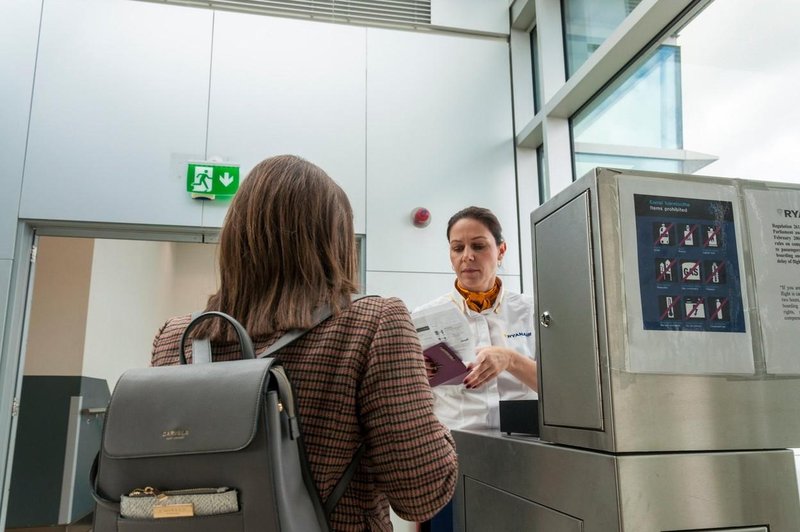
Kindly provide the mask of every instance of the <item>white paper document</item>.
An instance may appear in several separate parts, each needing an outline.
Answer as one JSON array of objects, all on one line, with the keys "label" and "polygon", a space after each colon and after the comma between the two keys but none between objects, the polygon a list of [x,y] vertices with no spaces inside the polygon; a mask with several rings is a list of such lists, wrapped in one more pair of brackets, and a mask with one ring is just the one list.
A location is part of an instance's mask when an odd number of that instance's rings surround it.
[{"label": "white paper document", "polygon": [[750,224],[750,239],[753,249],[754,273],[759,313],[767,371],[772,374],[800,374],[800,358],[797,353],[800,342],[800,190],[777,187],[755,187],[745,190],[746,207]]},{"label": "white paper document", "polygon": [[412,319],[420,340],[423,349],[444,341],[465,360],[473,360],[474,346],[468,321],[450,302],[416,312],[412,314]]}]

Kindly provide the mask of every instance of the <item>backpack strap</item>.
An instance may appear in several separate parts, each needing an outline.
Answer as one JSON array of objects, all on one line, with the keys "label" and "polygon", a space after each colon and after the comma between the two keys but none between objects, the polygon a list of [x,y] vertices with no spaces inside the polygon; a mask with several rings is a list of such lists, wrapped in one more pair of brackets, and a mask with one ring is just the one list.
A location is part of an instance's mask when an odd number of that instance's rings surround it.
[{"label": "backpack strap", "polygon": [[[317,308],[312,314],[312,325],[308,328],[304,329],[300,328],[292,329],[288,331],[274,342],[274,343],[256,357],[260,358],[268,357],[277,351],[295,341],[333,315],[329,305],[325,304]],[[350,299],[354,302],[365,297],[370,297],[366,295],[355,295]]]},{"label": "backpack strap", "polygon": [[[332,312],[327,304],[316,309],[312,315],[312,326],[306,329],[299,328],[290,330],[283,335],[267,349],[256,356],[260,358],[266,357],[295,341],[330,317]],[[244,330],[236,321],[221,313],[214,311],[203,312],[199,311],[192,313],[190,325],[183,333],[179,352],[179,356],[182,364],[186,363],[183,346],[188,335],[188,330],[201,321],[196,319],[200,316],[205,314],[204,319],[214,315],[225,318],[233,325],[240,337],[240,341],[244,344],[243,338],[246,334],[242,334]],[[192,339],[192,363],[207,363],[212,361],[210,339]],[[351,296],[351,301],[354,302],[366,297],[375,297],[365,294]],[[254,358],[245,352],[243,358]],[[243,346],[243,353],[247,347]]]},{"label": "backpack strap", "polygon": [[[278,387],[278,393],[288,419],[291,440],[301,436],[300,424],[296,414],[294,403],[294,397],[290,382],[283,367],[275,365],[270,368],[270,374],[274,377]],[[323,508],[326,520],[330,518],[331,513],[344,493],[356,471],[366,448],[363,441],[358,447],[345,471],[323,504]]]},{"label": "backpack strap", "polygon": [[[212,363],[211,348],[209,340],[192,339],[192,364],[205,363]],[[203,311],[198,311],[191,314],[191,319],[193,320],[197,318]]]},{"label": "backpack strap", "polygon": [[335,486],[328,497],[324,502],[324,510],[326,519],[329,519],[334,509],[345,491],[356,471],[361,459],[365,452],[366,448],[364,443],[362,442],[357,449],[350,463],[342,476]]},{"label": "backpack strap", "polygon": [[[367,447],[361,442],[345,471],[323,504],[324,515],[327,523],[331,514],[341,498],[355,473]],[[291,436],[293,439],[301,434],[299,421],[296,415],[294,405],[294,396],[291,384],[282,367],[274,365],[270,370],[271,374],[276,377],[279,395],[283,399],[283,403],[289,422]],[[324,305],[316,310],[312,316],[313,324],[309,329],[294,329],[287,332],[262,353],[256,356],[260,358],[269,356],[298,339],[331,316],[331,311],[328,305]],[[368,296],[368,295],[351,296],[353,302]],[[304,466],[304,473],[310,474]]]},{"label": "backpack strap", "polygon": [[90,469],[89,476],[90,483],[89,484],[91,495],[97,504],[104,507],[113,512],[119,513],[120,507],[120,503],[108,499],[100,495],[97,486],[97,480],[98,466],[100,454],[99,450],[94,459]]}]

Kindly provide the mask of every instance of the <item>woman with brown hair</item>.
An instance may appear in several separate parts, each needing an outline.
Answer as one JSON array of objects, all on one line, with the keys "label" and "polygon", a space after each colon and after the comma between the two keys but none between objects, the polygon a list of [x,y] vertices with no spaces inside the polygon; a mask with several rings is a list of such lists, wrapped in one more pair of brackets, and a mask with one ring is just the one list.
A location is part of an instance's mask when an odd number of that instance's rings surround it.
[{"label": "woman with brown hair", "polygon": [[434,389],[435,397],[434,409],[439,419],[451,429],[499,429],[499,400],[537,399],[538,378],[535,356],[533,301],[530,296],[516,293],[506,289],[497,273],[507,249],[500,222],[491,210],[471,205],[454,214],[448,222],[446,235],[448,240],[451,265],[456,276],[453,288],[450,292],[418,308],[415,312],[433,309],[444,309],[463,317],[470,333],[470,350],[461,354],[469,370],[462,382],[438,386]]},{"label": "woman with brown hair", "polygon": [[[433,515],[452,498],[457,474],[457,461],[451,436],[433,414],[432,397],[417,336],[405,305],[397,298],[366,297],[351,303],[351,295],[357,292],[357,259],[351,207],[344,191],[320,168],[298,157],[286,155],[266,159],[252,169],[232,202],[220,235],[219,252],[220,290],[210,297],[205,311],[223,311],[243,324],[253,339],[257,353],[262,351],[288,330],[312,326],[314,309],[328,304],[334,315],[279,352],[280,360],[292,380],[313,480],[324,501],[340,478],[362,441],[367,449],[353,478],[330,518],[333,530],[391,530],[389,504],[404,520],[421,521]],[[177,364],[180,338],[191,317],[187,315],[170,319],[157,334],[153,345],[152,365]],[[238,339],[221,320],[207,320],[199,325],[193,337],[211,339],[213,360],[240,359]]]},{"label": "woman with brown hair", "polygon": [[[456,212],[448,221],[446,233],[451,264],[456,276],[452,291],[420,307],[415,312],[438,310],[452,313],[463,319],[469,330],[470,348],[461,354],[469,371],[460,383],[440,385],[434,388],[436,416],[451,429],[499,429],[499,400],[537,399],[538,380],[534,351],[534,336],[533,301],[529,296],[507,291],[497,273],[507,250],[500,223],[495,214],[487,208],[471,206]],[[421,524],[421,531],[453,531],[452,506],[448,506],[430,521]]]}]

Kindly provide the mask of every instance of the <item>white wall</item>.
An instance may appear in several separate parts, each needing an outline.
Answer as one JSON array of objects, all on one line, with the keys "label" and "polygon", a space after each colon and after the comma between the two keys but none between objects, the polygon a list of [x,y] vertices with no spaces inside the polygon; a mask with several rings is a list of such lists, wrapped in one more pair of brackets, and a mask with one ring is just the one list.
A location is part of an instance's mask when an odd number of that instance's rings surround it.
[{"label": "white wall", "polygon": [[219,284],[219,273],[217,263],[217,246],[212,244],[170,243],[170,247],[172,270],[161,272],[165,277],[166,290],[170,292],[167,317],[191,313],[205,308],[209,296],[217,291]]},{"label": "white wall", "polygon": [[[366,149],[366,28],[360,27],[221,12],[214,17],[214,40],[209,99],[208,156],[219,156],[240,163],[244,174],[266,156],[289,153],[304,157],[327,171],[346,191],[354,209],[354,222],[357,233],[365,233]],[[203,226],[220,226],[227,208],[226,203],[204,203]]]},{"label": "white wall", "polygon": [[173,258],[168,243],[107,240],[97,239],[95,245],[87,319],[83,371],[84,376],[106,379],[112,391],[119,376],[128,368],[149,366],[153,338],[158,329],[164,322],[169,310],[171,292],[169,286],[170,276],[163,273],[173,271]]},{"label": "white wall", "polygon": [[128,368],[149,366],[154,335],[168,318],[202,309],[211,293],[215,292],[218,285],[215,260],[216,245],[203,244],[99,239],[95,241],[86,324],[85,352],[82,371],[83,375],[107,379],[111,390],[119,377]]},{"label": "white wall", "polygon": [[[371,28],[226,12],[126,0],[44,0],[20,212],[23,218],[210,227],[220,227],[229,203],[192,201],[185,190],[185,165],[187,161],[214,157],[240,164],[243,176],[262,158],[282,153],[296,153],[322,166],[344,187],[354,206],[356,232],[369,234],[380,228],[380,223],[367,227],[370,212],[393,212],[398,203],[379,191],[388,181],[411,191],[432,178],[441,180],[448,196],[437,195],[433,206],[442,205],[439,216],[485,198],[496,208],[512,197],[505,219],[507,228],[515,225],[513,143],[508,42],[503,38]],[[507,7],[497,0],[474,4],[461,14],[506,18]]]},{"label": "white wall", "polygon": [[[509,248],[505,262],[507,275],[519,275],[519,257],[508,43],[503,40],[483,39],[461,36],[401,32],[369,28],[367,34],[367,195],[366,288],[369,293],[400,296],[411,308],[449,290],[453,279],[446,237],[446,224],[452,214],[469,205],[490,207],[501,221]],[[420,229],[412,225],[411,214],[416,207],[427,207],[433,215],[430,225]]]},{"label": "white wall", "polygon": [[[182,170],[186,161],[213,156],[241,164],[243,175],[262,158],[280,153],[297,153],[322,166],[344,187],[354,207],[356,231],[366,235],[366,290],[415,301],[432,296],[426,288],[443,274],[451,274],[444,231],[447,219],[457,210],[472,204],[493,208],[502,223],[509,246],[505,275],[520,277],[520,249],[528,251],[519,234],[508,41],[504,38],[361,27],[224,12],[127,0],[43,0],[41,32],[20,216],[33,219],[203,227],[220,227],[230,202],[198,202],[187,197]],[[470,3],[459,15],[443,1],[434,5],[438,17],[452,25],[476,29],[468,20],[507,20],[507,6],[497,0]],[[431,210],[434,222],[423,230],[411,226],[410,210],[421,205]],[[394,275],[417,277],[410,282],[390,278]]]},{"label": "white wall", "polygon": [[[0,254],[0,259],[13,259],[24,156],[34,70],[39,18],[41,7],[38,2],[27,0],[3,0],[0,4],[0,75],[3,81],[0,85],[0,157],[4,168],[0,174]],[[3,298],[0,302],[3,307],[7,299]]]},{"label": "white wall", "polygon": [[201,222],[201,207],[185,193],[185,169],[179,161],[204,157],[211,45],[212,11],[125,0],[44,0],[20,212],[22,218],[198,226]]},{"label": "white wall", "polygon": [[[391,31],[369,28],[368,34],[367,149],[367,270],[412,272],[414,271],[451,272],[446,237],[446,225],[450,216],[462,208],[474,204],[493,208],[503,225],[506,239],[513,243],[517,240],[515,175],[508,46],[506,42],[465,37]],[[432,214],[431,224],[422,230],[413,226],[410,216],[413,208],[428,207]],[[519,274],[518,249],[511,245],[506,257],[509,273]]]},{"label": "white wall", "polygon": [[38,246],[35,281],[30,309],[24,371],[24,375],[61,376],[80,376],[82,371],[94,243],[93,239],[48,237],[40,237]]},{"label": "white wall", "polygon": [[476,31],[507,34],[509,30],[509,0],[431,0],[431,24],[438,26],[461,28]]}]

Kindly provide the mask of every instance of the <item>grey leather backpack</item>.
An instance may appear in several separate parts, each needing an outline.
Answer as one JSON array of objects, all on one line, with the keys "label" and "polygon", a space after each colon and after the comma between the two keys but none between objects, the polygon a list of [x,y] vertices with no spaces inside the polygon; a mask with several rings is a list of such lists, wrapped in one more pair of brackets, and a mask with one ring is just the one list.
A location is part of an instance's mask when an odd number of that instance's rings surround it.
[{"label": "grey leather backpack", "polygon": [[[355,471],[364,449],[363,443],[328,501],[320,500],[308,467],[290,382],[277,360],[268,356],[303,335],[307,330],[295,330],[280,338],[267,352],[256,358],[249,335],[235,319],[218,312],[206,312],[195,317],[184,332],[180,349],[181,365],[128,370],[118,381],[107,410],[102,445],[90,476],[95,500],[94,532],[129,531],[223,532],[254,531],[312,532],[329,530],[328,518]],[[244,360],[225,362],[186,364],[183,344],[189,333],[200,321],[216,316],[231,322],[238,334]],[[202,340],[194,344],[193,350],[210,349]],[[316,323],[323,321],[331,314],[326,309]]]}]

